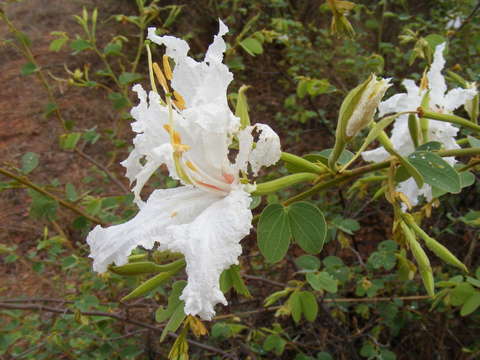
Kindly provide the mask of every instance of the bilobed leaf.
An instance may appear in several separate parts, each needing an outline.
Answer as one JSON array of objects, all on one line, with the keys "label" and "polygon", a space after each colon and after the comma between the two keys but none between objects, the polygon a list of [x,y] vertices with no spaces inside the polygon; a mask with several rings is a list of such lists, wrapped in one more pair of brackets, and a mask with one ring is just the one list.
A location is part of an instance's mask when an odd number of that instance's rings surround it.
[{"label": "bilobed leaf", "polygon": [[22,166],[21,170],[23,174],[27,174],[34,170],[38,165],[39,163],[39,158],[38,154],[32,152],[28,152],[23,155],[21,160]]},{"label": "bilobed leaf", "polygon": [[308,273],[306,276],[307,281],[313,289],[318,291],[323,290],[332,293],[336,293],[338,289],[337,285],[338,281],[331,276],[328,272],[324,271],[318,273]]},{"label": "bilobed leaf", "polygon": [[320,252],[322,250],[326,236],[326,223],[323,215],[319,208],[311,203],[307,202],[298,202],[289,206],[288,211],[288,218],[292,235],[295,240],[303,250],[309,253],[315,254]]},{"label": "bilobed leaf", "polygon": [[418,170],[423,177],[426,183],[441,190],[453,193],[458,193],[461,189],[461,183],[459,174],[455,169],[439,156],[433,153],[425,151],[418,151],[420,152],[415,152],[408,157],[408,161]]},{"label": "bilobed leaf", "polygon": [[263,211],[260,218],[257,230],[257,239],[259,248],[262,254],[270,264],[280,261],[285,255],[289,247],[291,234],[286,208],[279,204],[269,204]]}]

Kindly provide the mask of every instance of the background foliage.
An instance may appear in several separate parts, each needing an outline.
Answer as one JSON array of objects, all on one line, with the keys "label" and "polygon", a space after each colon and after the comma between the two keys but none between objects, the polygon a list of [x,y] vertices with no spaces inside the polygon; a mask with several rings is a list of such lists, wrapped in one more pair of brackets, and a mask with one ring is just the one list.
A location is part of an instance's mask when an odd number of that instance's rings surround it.
[{"label": "background foliage", "polygon": [[[174,316],[185,276],[182,271],[175,275],[176,282],[159,285],[145,296],[125,303],[118,301],[148,277],[119,275],[112,272],[99,276],[92,272],[85,238],[94,221],[113,223],[131,218],[136,212],[120,162],[127,156],[131,139],[129,107],[135,102],[129,87],[136,82],[148,83],[144,35],[148,24],[189,40],[194,55],[201,58],[221,17],[230,28],[226,61],[236,78],[230,88],[232,109],[240,86],[247,83],[251,122],[268,122],[281,136],[283,149],[299,155],[332,147],[338,109],[346,93],[373,72],[397,80],[390,93],[398,92],[401,78],[420,78],[433,46],[448,38],[447,67],[470,81],[480,81],[478,1],[412,1],[406,0],[360,1],[348,17],[357,33],[355,39],[343,39],[330,35],[331,13],[324,2],[275,0],[95,1],[26,0],[2,2],[0,69],[2,92],[0,103],[0,166],[15,177],[0,177],[1,230],[0,266],[4,275],[0,288],[0,357],[7,359],[164,359],[177,336],[169,331],[179,327],[184,312]],[[438,296],[434,302],[425,296],[421,281],[391,235],[392,214],[387,201],[368,202],[378,188],[360,181],[348,189],[334,189],[313,199],[325,215],[328,237],[320,255],[308,255],[308,245],[297,239],[282,261],[272,264],[264,261],[254,233],[242,241],[241,271],[234,267],[222,276],[222,289],[228,291],[229,307],[218,307],[217,319],[207,325],[209,334],[190,341],[190,358],[313,359],[408,359],[412,358],[473,359],[480,353],[479,330],[480,287],[478,181],[459,195],[447,195],[427,223],[429,232],[456,254],[472,271],[467,275],[433,260]],[[256,200],[256,212],[300,191],[301,186]],[[177,184],[159,170],[146,192],[158,187],[171,187]],[[281,166],[264,177],[264,181],[287,172]],[[160,264],[170,261],[155,253],[144,255]],[[457,30],[446,25],[459,16],[463,24]],[[153,55],[160,59],[160,48]]]}]

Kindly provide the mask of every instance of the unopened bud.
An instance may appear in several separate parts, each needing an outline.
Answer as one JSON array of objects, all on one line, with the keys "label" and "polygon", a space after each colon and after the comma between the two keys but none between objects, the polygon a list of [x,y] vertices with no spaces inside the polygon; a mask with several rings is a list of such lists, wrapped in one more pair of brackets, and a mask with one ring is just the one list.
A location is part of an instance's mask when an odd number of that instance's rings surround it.
[{"label": "unopened bud", "polygon": [[343,122],[346,126],[345,136],[346,136],[348,140],[356,135],[361,130],[367,126],[372,120],[379,104],[387,89],[391,86],[390,79],[385,79],[377,80],[375,74],[372,74],[365,82],[354,89],[348,94],[343,103],[340,110],[339,122]]}]

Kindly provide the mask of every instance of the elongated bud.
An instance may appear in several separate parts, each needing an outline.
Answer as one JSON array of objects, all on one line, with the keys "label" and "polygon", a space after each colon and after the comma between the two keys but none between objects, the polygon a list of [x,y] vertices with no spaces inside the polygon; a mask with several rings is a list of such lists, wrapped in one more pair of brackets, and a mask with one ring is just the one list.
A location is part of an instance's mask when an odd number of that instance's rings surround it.
[{"label": "elongated bud", "polygon": [[251,87],[246,85],[242,85],[239,90],[237,100],[235,112],[235,115],[240,118],[240,123],[241,127],[239,128],[243,129],[250,125],[249,111],[246,94],[244,93]]},{"label": "elongated bud", "polygon": [[263,195],[275,192],[298,183],[304,182],[313,181],[317,178],[317,175],[310,173],[298,173],[296,174],[288,175],[278,179],[266,182],[260,184],[256,184],[256,186],[252,194],[257,195]]},{"label": "elongated bud", "polygon": [[475,82],[471,82],[473,83],[468,83],[466,88],[468,89],[472,89],[477,91],[476,95],[471,99],[466,101],[465,105],[465,109],[469,115],[470,119],[473,123],[478,124],[479,106],[479,94],[477,88],[477,86]]},{"label": "elongated bud", "polygon": [[445,262],[451,265],[455,266],[459,268],[464,272],[468,272],[468,270],[464,264],[448,250],[448,249],[426,233],[420,228],[411,215],[405,213],[404,217],[409,226],[413,229],[418,236],[421,237],[427,247],[436,255]]},{"label": "elongated bud", "polygon": [[127,295],[121,299],[122,302],[136,298],[146,294],[167,281],[179,270],[173,271],[161,272],[161,273],[151,278],[143,283]]},{"label": "elongated bud", "polygon": [[402,220],[401,226],[406,239],[409,245],[413,255],[418,265],[418,268],[428,295],[434,296],[434,282],[432,269],[428,258],[425,252],[421,246],[417,241],[414,234],[406,224]]},{"label": "elongated bud", "polygon": [[[428,142],[429,119],[428,121],[428,119],[424,117],[420,117],[420,125],[421,129],[422,141],[424,143]],[[429,91],[427,91],[423,97],[421,104],[422,109],[429,109],[430,97]]]},{"label": "elongated bud", "polygon": [[420,145],[419,139],[420,131],[418,122],[417,118],[415,114],[410,114],[408,118],[408,126],[411,138],[415,148],[416,148]]},{"label": "elongated bud", "polygon": [[378,106],[387,89],[391,86],[390,79],[385,79],[377,80],[375,74],[371,74],[371,76],[364,82],[349,92],[342,103],[339,113],[336,134],[336,143],[329,159],[329,167],[334,169],[337,160],[344,149],[347,143],[372,121]]},{"label": "elongated bud", "polygon": [[361,130],[367,126],[372,121],[377,108],[387,89],[391,86],[390,79],[385,79],[377,80],[375,74],[372,74],[364,84],[360,85],[360,89],[347,105],[343,113],[341,107],[339,121],[343,121],[347,124],[345,134],[348,140],[355,136]]}]

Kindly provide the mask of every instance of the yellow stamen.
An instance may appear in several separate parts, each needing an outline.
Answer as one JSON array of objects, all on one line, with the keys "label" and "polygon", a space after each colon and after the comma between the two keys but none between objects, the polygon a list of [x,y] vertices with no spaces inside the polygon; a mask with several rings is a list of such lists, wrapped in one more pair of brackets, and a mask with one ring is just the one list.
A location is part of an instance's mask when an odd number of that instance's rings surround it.
[{"label": "yellow stamen", "polygon": [[174,102],[178,109],[183,110],[186,108],[186,104],[184,99],[178,92],[174,90],[173,94],[175,98],[174,101]]},{"label": "yellow stamen", "polygon": [[164,124],[163,127],[166,131],[170,134],[172,130],[172,128],[170,124]]},{"label": "yellow stamen", "polygon": [[177,216],[178,213],[175,211],[171,213],[170,217],[172,218],[176,216]]},{"label": "yellow stamen", "polygon": [[186,166],[195,172],[197,172],[197,169],[194,164],[190,161],[186,161]]},{"label": "yellow stamen", "polygon": [[169,93],[169,89],[166,78],[165,77],[159,66],[155,61],[152,66],[156,76],[159,82],[163,88],[166,93]]},{"label": "yellow stamen", "polygon": [[427,71],[426,68],[421,79],[420,85],[420,89],[423,90],[428,89],[429,86],[427,74]]},{"label": "yellow stamen", "polygon": [[167,55],[163,55],[163,66],[166,78],[169,80],[172,80],[173,77],[172,72],[169,61],[169,57]]},{"label": "yellow stamen", "polygon": [[173,143],[176,145],[180,145],[181,143],[181,138],[180,134],[176,131],[174,129],[173,134]]}]

